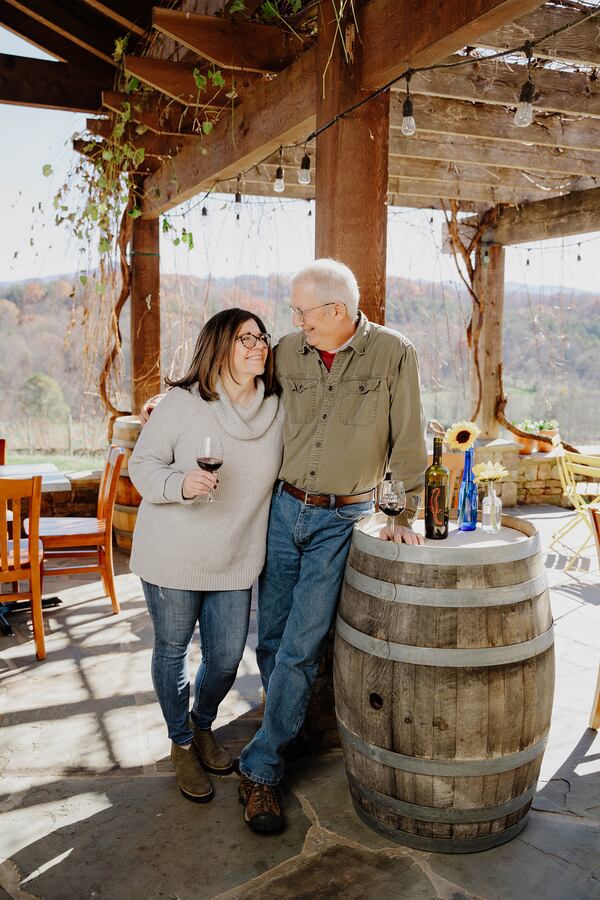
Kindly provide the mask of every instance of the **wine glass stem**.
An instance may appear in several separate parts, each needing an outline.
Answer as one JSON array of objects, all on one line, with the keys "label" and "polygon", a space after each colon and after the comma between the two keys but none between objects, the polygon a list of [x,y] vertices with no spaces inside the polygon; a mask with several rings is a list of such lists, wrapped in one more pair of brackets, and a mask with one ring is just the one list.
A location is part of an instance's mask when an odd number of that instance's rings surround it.
[{"label": "wine glass stem", "polygon": [[395,523],[395,518],[391,516],[387,516],[387,523],[389,531],[390,531],[391,539],[392,540],[394,539]]},{"label": "wine glass stem", "polygon": [[214,500],[214,498],[212,490],[209,490],[208,494],[207,495],[207,501],[208,503],[212,503]]}]

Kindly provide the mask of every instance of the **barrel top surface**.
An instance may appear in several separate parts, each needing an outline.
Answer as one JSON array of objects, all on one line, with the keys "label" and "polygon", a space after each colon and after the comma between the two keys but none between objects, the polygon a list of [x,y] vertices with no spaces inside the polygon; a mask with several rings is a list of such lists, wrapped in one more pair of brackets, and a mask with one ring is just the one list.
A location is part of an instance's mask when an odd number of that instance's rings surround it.
[{"label": "barrel top surface", "polygon": [[[459,531],[455,520],[450,522],[448,538],[442,541],[426,539],[423,546],[397,544],[379,539],[377,535],[386,522],[386,517],[379,513],[361,520],[354,528],[353,544],[367,553],[390,560],[446,565],[477,564],[514,560],[532,555],[540,548],[537,529],[527,520],[504,515],[500,531],[496,533],[483,532],[479,524],[475,531],[465,532]],[[415,532],[424,534],[424,520],[418,520],[412,525]]]},{"label": "barrel top surface", "polygon": [[115,419],[114,424],[114,430],[122,427],[140,427],[141,425],[140,419],[139,415],[128,415],[126,416],[121,416]]}]

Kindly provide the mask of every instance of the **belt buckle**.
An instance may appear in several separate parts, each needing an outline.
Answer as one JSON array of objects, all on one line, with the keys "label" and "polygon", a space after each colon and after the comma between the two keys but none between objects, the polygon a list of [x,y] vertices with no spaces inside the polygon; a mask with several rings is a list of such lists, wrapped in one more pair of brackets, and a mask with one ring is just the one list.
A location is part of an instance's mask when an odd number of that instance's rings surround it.
[{"label": "belt buckle", "polygon": [[311,507],[315,507],[319,504],[315,503],[310,503],[308,497],[309,499],[309,493],[311,492],[305,491],[304,504],[307,506]]}]

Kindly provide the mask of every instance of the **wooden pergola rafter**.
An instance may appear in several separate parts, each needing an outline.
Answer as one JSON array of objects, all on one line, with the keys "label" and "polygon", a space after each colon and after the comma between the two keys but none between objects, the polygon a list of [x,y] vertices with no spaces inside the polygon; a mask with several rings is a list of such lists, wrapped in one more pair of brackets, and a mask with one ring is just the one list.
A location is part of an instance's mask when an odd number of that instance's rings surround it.
[{"label": "wooden pergola rafter", "polygon": [[[130,0],[74,0],[65,7],[46,0],[0,0],[0,23],[56,56],[56,64],[0,58],[0,101],[101,113],[102,118],[88,123],[101,151],[126,103],[133,122],[149,129],[143,136],[129,128],[129,141],[147,154],[139,170],[143,217],[134,221],[135,251],[133,308],[146,300],[135,295],[135,284],[158,283],[158,217],[183,202],[213,189],[228,193],[237,191],[239,173],[245,195],[270,196],[281,145],[287,174],[285,196],[316,200],[316,253],[341,258],[357,272],[366,314],[382,322],[385,302],[385,226],[387,205],[435,209],[458,208],[475,216],[460,228],[486,242],[493,268],[475,279],[496,319],[501,305],[503,253],[489,248],[597,227],[600,216],[600,90],[594,69],[599,63],[598,20],[586,19],[584,11],[526,0],[451,0],[436,7],[436,16],[424,0],[369,0],[339,23],[330,3],[306,4],[289,27],[253,19],[260,3],[247,0],[244,9],[231,14],[231,0],[182,0],[174,9]],[[513,124],[513,113],[527,70],[523,53],[514,55],[509,64],[488,57],[577,22],[574,28],[535,44],[532,77],[536,88],[534,125],[522,129]],[[497,429],[493,387],[498,387],[501,338],[483,322],[485,373],[492,383],[479,414],[485,433],[492,437]],[[469,65],[413,73],[410,85],[418,131],[410,138],[400,132],[406,70],[457,62],[469,57]],[[131,95],[114,91],[114,40],[130,31],[125,68],[142,86]],[[158,359],[160,340],[157,304],[144,320],[145,352]],[[156,366],[150,379],[134,375],[134,409],[159,386]],[[305,148],[311,159],[311,185],[297,185],[295,172]],[[226,87],[199,92],[197,79],[218,68]],[[200,120],[210,115],[213,126],[209,134],[199,134]],[[390,88],[367,102],[369,95],[399,78]],[[76,148],[96,154],[85,141]],[[302,31],[307,19],[316,27]]]}]

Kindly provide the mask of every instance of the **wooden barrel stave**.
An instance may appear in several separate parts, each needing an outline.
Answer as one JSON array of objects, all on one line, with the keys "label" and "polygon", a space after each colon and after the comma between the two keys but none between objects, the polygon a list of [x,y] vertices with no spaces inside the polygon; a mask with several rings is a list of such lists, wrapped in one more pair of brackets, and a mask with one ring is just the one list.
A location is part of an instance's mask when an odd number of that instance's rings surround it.
[{"label": "wooden barrel stave", "polygon": [[141,430],[141,424],[138,416],[124,416],[115,420],[113,432],[113,444],[121,447],[126,451],[117,485],[113,528],[117,545],[122,550],[131,551],[132,538],[138,511],[142,498],[131,481],[128,470],[128,462]]},{"label": "wooden barrel stave", "polygon": [[[374,828],[400,842],[444,852],[470,852],[508,840],[524,825],[539,773],[551,712],[554,676],[553,646],[513,663],[456,668],[408,663],[375,657],[348,643],[337,631],[334,667],[337,714],[353,800],[360,816]],[[353,544],[348,567],[377,581],[405,587],[396,593],[406,599],[408,587],[425,587],[441,606],[424,607],[418,589],[412,603],[391,599],[389,586],[379,586],[388,599],[380,599],[344,581],[339,616],[360,632],[390,643],[425,648],[484,651],[539,640],[539,636],[551,638],[552,620],[540,552],[518,559],[509,566],[461,566],[425,567],[403,561],[379,560]],[[343,725],[356,735],[367,735],[372,746],[423,761],[444,761],[453,771],[447,774],[418,774],[376,760],[349,743]],[[489,766],[509,767],[507,771],[468,772],[464,769],[482,760]],[[448,606],[448,593],[471,606]],[[516,602],[506,602],[514,586],[523,598]],[[376,693],[382,708],[373,708],[366,699]],[[527,522],[516,525],[531,536],[536,532]],[[483,821],[452,821],[470,813]],[[506,589],[499,603],[489,590]],[[476,609],[478,592],[489,605]],[[408,803],[416,807],[410,815],[402,815]],[[536,755],[519,763],[523,754]]]}]

